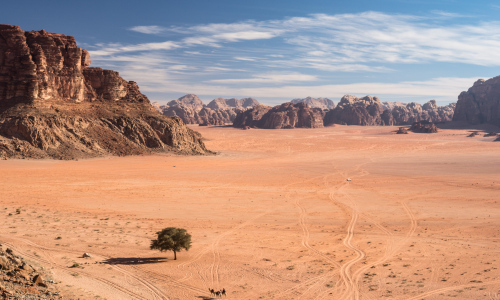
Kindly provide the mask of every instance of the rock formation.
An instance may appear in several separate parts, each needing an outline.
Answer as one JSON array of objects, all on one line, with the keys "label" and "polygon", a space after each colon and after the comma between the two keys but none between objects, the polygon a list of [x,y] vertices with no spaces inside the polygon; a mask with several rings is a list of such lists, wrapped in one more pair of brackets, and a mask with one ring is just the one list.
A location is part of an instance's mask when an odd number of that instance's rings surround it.
[{"label": "rock formation", "polygon": [[453,121],[457,121],[466,122],[470,124],[481,124],[485,123],[500,126],[500,76],[497,76],[488,80],[478,79],[473,85],[473,86],[459,95],[458,100],[453,118]]},{"label": "rock formation", "polygon": [[243,128],[247,126],[269,129],[300,128],[316,128],[323,127],[323,121],[324,113],[322,109],[309,107],[306,103],[299,103],[295,104],[288,102],[271,108],[267,106],[257,106],[252,109],[239,113],[233,124],[234,127]]},{"label": "rock formation", "polygon": [[24,259],[24,258],[14,254],[12,250],[8,248],[4,250],[0,247],[0,299],[63,299],[56,287],[53,280],[48,279],[48,276],[39,268],[29,264]]},{"label": "rock formation", "polygon": [[327,98],[317,98],[307,97],[303,99],[294,99],[290,102],[295,104],[304,102],[312,108],[319,108],[325,110],[330,110],[335,108],[335,105],[333,101]]},{"label": "rock formation", "polygon": [[336,108],[327,112],[324,121],[325,126],[333,124],[358,125],[385,125],[385,121],[383,121],[381,116],[384,110],[380,101],[377,97],[368,96],[361,98],[349,95],[344,95]]},{"label": "rock formation", "polygon": [[25,32],[16,26],[0,25],[0,157],[14,157],[53,158],[68,159],[106,155],[124,155],[146,153],[154,151],[174,151],[182,153],[199,154],[210,153],[205,147],[199,134],[186,127],[180,120],[165,117],[158,113],[151,105],[147,97],[141,93],[136,83],[132,81],[126,81],[119,76],[118,72],[89,67],[90,59],[88,52],[78,47],[73,37],[42,31]]},{"label": "rock formation", "polygon": [[376,97],[367,96],[359,99],[350,95],[346,95],[341,100],[336,108],[327,112],[325,118],[325,125],[335,124],[358,125],[407,125],[424,120],[434,122],[445,122],[452,121],[455,103],[444,106],[438,107],[435,100],[431,100],[423,105],[413,102],[407,104],[399,102],[382,102]]},{"label": "rock formation", "polygon": [[233,122],[233,126],[239,128],[243,128],[247,127],[252,128],[257,128],[261,127],[261,121],[264,116],[272,109],[272,107],[265,105],[260,104],[251,109],[244,111],[238,113]]},{"label": "rock formation", "polygon": [[203,103],[196,95],[190,94],[182,97],[177,100],[172,100],[165,105],[158,108],[158,110],[167,116],[180,118],[185,124],[216,125],[222,125],[233,122],[238,112],[246,110],[259,104],[258,101],[252,98],[236,99],[235,98],[227,99],[219,98],[212,100],[206,107]]},{"label": "rock formation", "polygon": [[437,123],[444,122],[448,122],[452,120],[455,107],[456,103],[452,103],[446,106],[437,106],[435,99],[430,101],[424,104],[423,106],[419,104],[414,102],[404,105],[397,105],[393,107],[391,111],[393,123],[399,125],[405,125],[420,121],[425,120]]},{"label": "rock formation", "polygon": [[437,132],[437,128],[435,124],[431,122],[427,121],[420,121],[412,124],[409,130],[418,133],[435,133]]}]

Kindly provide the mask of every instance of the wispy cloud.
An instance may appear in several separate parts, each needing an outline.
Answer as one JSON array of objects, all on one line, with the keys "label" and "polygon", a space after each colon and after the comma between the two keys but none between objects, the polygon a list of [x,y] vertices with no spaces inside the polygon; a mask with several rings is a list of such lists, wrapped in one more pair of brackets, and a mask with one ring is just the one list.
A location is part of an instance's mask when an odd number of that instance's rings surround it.
[{"label": "wispy cloud", "polygon": [[263,74],[257,75],[251,78],[231,79],[224,79],[210,80],[207,82],[220,83],[230,84],[239,83],[274,83],[297,82],[301,82],[316,81],[318,77],[311,75],[296,73],[291,73],[285,74],[281,73],[270,73],[268,74]]},{"label": "wispy cloud", "polygon": [[[443,11],[434,11],[426,15],[410,15],[369,12],[336,15],[316,14],[275,20],[259,21],[250,20],[233,23],[219,23],[180,27],[138,26],[129,29],[134,32],[145,34],[144,38],[150,37],[153,42],[133,44],[113,43],[95,45],[89,49],[93,60],[98,60],[100,64],[110,65],[139,82],[143,91],[166,92],[187,92],[227,96],[300,97],[310,95],[313,90],[317,96],[340,96],[346,93],[395,95],[399,94],[454,98],[462,90],[467,88],[474,80],[470,78],[442,78],[427,80],[390,83],[383,76],[394,73],[409,74],[413,66],[430,65],[440,63],[494,67],[500,67],[500,21],[485,22],[471,17]],[[336,82],[352,82],[349,84],[329,84]],[[462,23],[456,19],[468,19]],[[404,78],[419,78],[413,75]]]},{"label": "wispy cloud", "polygon": [[129,29],[129,30],[145,34],[158,34],[166,30],[165,29],[164,27],[153,25],[155,26],[136,26]]}]

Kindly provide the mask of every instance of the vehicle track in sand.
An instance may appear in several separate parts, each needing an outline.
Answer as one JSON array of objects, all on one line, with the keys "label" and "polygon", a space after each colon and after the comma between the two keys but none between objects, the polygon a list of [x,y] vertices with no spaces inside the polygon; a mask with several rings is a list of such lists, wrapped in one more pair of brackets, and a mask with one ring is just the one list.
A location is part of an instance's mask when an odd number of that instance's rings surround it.
[{"label": "vehicle track in sand", "polygon": [[500,284],[500,280],[496,280],[494,281],[478,283],[477,282],[473,283],[459,285],[455,285],[447,287],[437,289],[430,291],[414,296],[410,298],[403,298],[406,300],[417,300],[424,299],[427,297],[444,292],[445,292],[458,289],[462,289],[472,287],[483,286],[487,285]]},{"label": "vehicle track in sand", "polygon": [[[74,273],[85,274],[87,278],[97,281],[112,289],[116,290],[128,296],[132,299],[170,299],[164,295],[157,293],[155,289],[151,289],[149,283],[147,286],[142,282],[139,283],[149,291],[151,295],[146,297],[146,296],[140,294],[125,288],[116,283],[104,278],[96,276],[88,272],[81,269],[69,271],[67,266],[63,266],[54,262],[48,260],[22,250],[18,247],[8,242],[4,242],[4,244],[11,248],[24,257],[28,257],[31,260],[37,263],[42,264],[49,267],[70,275]],[[37,247],[37,244],[32,242],[28,244],[41,250],[44,250],[45,247],[41,246]]]}]

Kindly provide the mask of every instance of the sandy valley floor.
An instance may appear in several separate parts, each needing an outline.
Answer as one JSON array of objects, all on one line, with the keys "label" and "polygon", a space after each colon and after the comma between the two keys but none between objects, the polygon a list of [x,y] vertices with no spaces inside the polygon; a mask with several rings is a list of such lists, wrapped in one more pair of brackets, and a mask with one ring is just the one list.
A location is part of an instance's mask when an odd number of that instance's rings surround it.
[{"label": "sandy valley floor", "polygon": [[[320,129],[272,130],[194,127],[205,136],[207,148],[220,152],[215,156],[182,157],[161,155],[72,161],[0,160],[0,243],[46,269],[68,297],[86,299],[210,299],[208,288],[226,289],[230,299],[500,299],[500,144],[483,137],[466,138],[467,130],[443,130],[436,134],[394,135],[392,127],[338,126]],[[159,229],[170,226],[186,228],[193,236],[193,245],[189,252],[180,252],[175,262],[172,252],[149,251],[149,243]],[[92,258],[80,258],[85,251],[93,254]],[[69,268],[76,262],[81,267]]]}]

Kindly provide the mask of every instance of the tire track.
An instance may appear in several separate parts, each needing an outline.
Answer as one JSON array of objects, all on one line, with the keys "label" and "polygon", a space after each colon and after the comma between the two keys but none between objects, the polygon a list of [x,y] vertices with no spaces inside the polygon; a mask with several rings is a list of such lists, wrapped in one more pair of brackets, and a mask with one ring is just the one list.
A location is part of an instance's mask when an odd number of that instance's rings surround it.
[{"label": "tire track", "polygon": [[[90,279],[98,281],[105,285],[115,289],[127,295],[133,299],[142,299],[147,300],[152,298],[143,296],[127,289],[109,280],[92,275],[87,272],[80,269],[78,272],[86,275]],[[17,247],[10,243],[4,242],[4,244],[13,249],[18,253],[24,257],[28,257],[35,262],[42,263],[58,270],[69,275],[72,273],[66,270],[66,266],[63,267],[57,264],[23,251]],[[153,299],[163,299],[157,296]]]},{"label": "tire track", "polygon": [[452,290],[458,289],[462,289],[475,286],[482,286],[496,284],[500,284],[500,280],[495,280],[497,281],[494,281],[479,283],[476,282],[467,284],[451,286],[443,288],[437,289],[423,293],[413,297],[409,298],[405,298],[405,300],[418,300],[423,299],[426,297],[434,295],[439,293],[446,292]]},{"label": "tire track", "polygon": [[[61,251],[61,249],[54,249],[42,246],[28,240],[21,238],[13,238],[31,246],[41,250],[48,258],[47,260],[23,251],[9,243],[4,243],[24,256],[29,257],[33,260],[50,266],[64,272],[65,273],[70,274],[72,273],[66,270],[67,267],[56,263],[48,251]],[[153,299],[169,299],[167,295],[152,283],[133,274],[117,266],[113,265],[112,268],[125,275],[134,279],[149,292],[153,297]],[[89,272],[79,269],[78,272],[86,275],[90,279],[96,280],[113,287],[123,292],[140,299],[151,299],[150,297],[146,298],[141,295],[120,286],[104,278],[96,276]],[[64,250],[64,252],[72,253],[76,253],[76,251]],[[101,256],[103,258],[108,259],[111,257]]]}]

